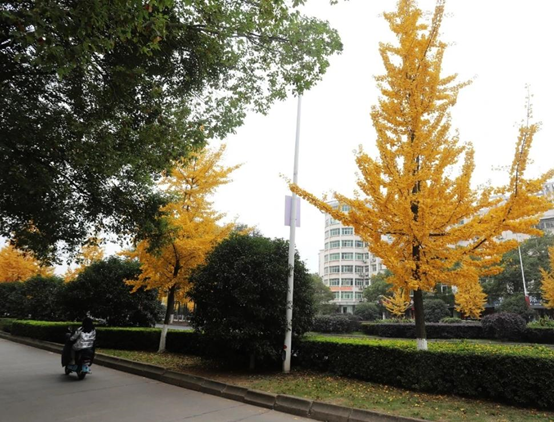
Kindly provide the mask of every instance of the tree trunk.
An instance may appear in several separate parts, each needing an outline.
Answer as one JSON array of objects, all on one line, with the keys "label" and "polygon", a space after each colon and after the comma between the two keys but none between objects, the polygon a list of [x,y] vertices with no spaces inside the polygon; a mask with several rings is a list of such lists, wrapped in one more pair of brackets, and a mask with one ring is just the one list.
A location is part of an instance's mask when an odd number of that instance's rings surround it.
[{"label": "tree trunk", "polygon": [[423,299],[423,293],[421,289],[419,289],[414,291],[414,299],[415,325],[417,344],[417,350],[428,350],[427,344],[425,324],[424,316]]},{"label": "tree trunk", "polygon": [[162,352],[165,351],[168,327],[171,321],[173,312],[175,297],[175,293],[176,287],[172,286],[168,292],[167,307],[161,334],[160,339],[159,348],[158,352]]},{"label": "tree trunk", "polygon": [[255,354],[253,353],[250,354],[249,370],[252,371],[255,369]]}]

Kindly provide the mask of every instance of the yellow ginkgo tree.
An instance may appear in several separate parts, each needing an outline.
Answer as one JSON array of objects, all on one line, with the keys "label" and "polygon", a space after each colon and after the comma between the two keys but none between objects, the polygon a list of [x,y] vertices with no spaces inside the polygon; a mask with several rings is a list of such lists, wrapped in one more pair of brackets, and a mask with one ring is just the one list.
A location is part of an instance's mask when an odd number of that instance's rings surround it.
[{"label": "yellow ginkgo tree", "polygon": [[44,266],[30,254],[17,249],[9,244],[0,249],[0,282],[11,282],[18,281],[22,282],[34,276],[39,275],[47,277],[54,275],[54,269],[48,266]]},{"label": "yellow ginkgo tree", "polygon": [[527,122],[520,129],[508,184],[499,188],[488,187],[478,190],[471,188],[471,177],[475,167],[472,145],[460,143],[456,132],[451,130],[450,109],[455,105],[460,89],[468,83],[456,83],[456,75],[442,76],[441,71],[446,44],[438,38],[444,12],[444,1],[439,0],[431,20],[427,22],[414,0],[399,0],[396,11],[383,14],[397,40],[396,44],[382,43],[379,48],[386,73],[376,78],[381,95],[377,105],[372,108],[371,117],[376,134],[377,158],[371,157],[360,148],[355,159],[359,170],[358,186],[360,191],[352,199],[335,192],[335,199],[350,208],[348,212],[333,208],[327,203],[295,185],[290,186],[294,192],[344,224],[353,227],[358,235],[369,244],[370,251],[381,258],[392,274],[388,279],[395,291],[401,289],[413,293],[418,349],[427,349],[423,304],[423,291],[432,291],[438,283],[458,287],[458,308],[469,315],[478,315],[484,302],[478,277],[502,271],[497,265],[503,253],[517,246],[515,241],[501,242],[500,237],[503,231],[541,235],[540,231],[534,227],[540,216],[552,205],[545,197],[537,195],[552,172],[533,180],[524,177],[531,145],[538,126]]},{"label": "yellow ginkgo tree", "polygon": [[161,180],[160,186],[174,199],[160,210],[166,223],[160,247],[153,251],[148,241],[141,241],[134,249],[123,253],[127,257],[140,260],[141,266],[141,273],[138,279],[128,281],[136,290],[141,287],[148,289],[157,288],[163,297],[167,298],[167,309],[161,336],[159,351],[165,350],[165,340],[175,301],[183,299],[189,287],[189,278],[193,270],[204,263],[207,256],[215,246],[230,234],[234,227],[234,223],[220,224],[223,214],[216,212],[210,199],[216,188],[230,181],[229,174],[239,166],[227,167],[220,165],[220,160],[224,151],[224,146],[215,151],[205,150],[193,154],[177,163],[171,172]]},{"label": "yellow ginkgo tree", "polygon": [[542,281],[541,288],[542,293],[542,297],[545,307],[552,309],[554,309],[554,246],[549,248],[549,252],[550,264],[551,270],[549,271],[541,268]]}]

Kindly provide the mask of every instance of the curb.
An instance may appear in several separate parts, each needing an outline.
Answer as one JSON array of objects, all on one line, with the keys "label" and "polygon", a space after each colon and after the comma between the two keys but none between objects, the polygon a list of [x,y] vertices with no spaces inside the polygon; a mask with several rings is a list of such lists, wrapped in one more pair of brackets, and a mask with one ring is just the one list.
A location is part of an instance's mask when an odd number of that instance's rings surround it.
[{"label": "curb", "polygon": [[[94,363],[113,369],[141,376],[180,387],[237,401],[286,413],[326,422],[426,422],[419,419],[390,415],[378,412],[334,405],[293,396],[270,393],[224,383],[197,376],[172,371],[156,365],[137,362],[100,353],[96,353]],[[0,331],[0,339],[3,339],[56,353],[61,353],[63,346],[55,343],[16,336]]]}]

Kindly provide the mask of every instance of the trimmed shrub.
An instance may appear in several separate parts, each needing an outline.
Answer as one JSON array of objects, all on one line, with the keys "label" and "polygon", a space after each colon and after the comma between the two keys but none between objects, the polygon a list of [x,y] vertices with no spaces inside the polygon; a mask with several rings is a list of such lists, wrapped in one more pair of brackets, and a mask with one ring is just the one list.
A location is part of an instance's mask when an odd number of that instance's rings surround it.
[{"label": "trimmed shrub", "polygon": [[342,317],[338,315],[321,315],[315,317],[313,322],[312,331],[323,333],[345,333],[352,332],[351,327],[350,321],[346,318]]},{"label": "trimmed shrub", "polygon": [[461,344],[431,343],[429,351],[416,351],[415,342],[399,341],[338,339],[324,338],[303,340],[298,350],[297,363],[307,369],[332,372],[340,375],[414,390],[442,394],[450,394],[489,399],[521,405],[531,405],[546,408],[554,408],[554,354],[552,350],[544,348],[534,348],[526,346],[515,347],[505,352],[506,347]]},{"label": "trimmed shrub", "polygon": [[[432,339],[481,339],[485,337],[480,323],[475,323],[447,324],[435,323],[428,323],[426,326],[427,338]],[[367,323],[362,325],[361,330],[366,334],[374,336],[393,338],[407,338],[411,339],[416,338],[415,333],[415,323],[392,323],[380,324]]]},{"label": "trimmed shrub", "polygon": [[13,318],[0,318],[0,331],[9,332],[7,333],[11,332],[11,327],[14,320],[15,322],[15,319]]},{"label": "trimmed shrub", "polygon": [[315,317],[312,327],[312,331],[324,333],[349,333],[361,330],[361,318],[358,316],[350,314],[337,314],[335,315],[321,315]]},{"label": "trimmed shrub", "polygon": [[[159,342],[159,338],[161,330],[152,328],[130,328],[96,327],[97,333],[96,346],[101,348],[114,349],[135,350],[154,351],[158,349]],[[77,328],[81,325],[80,322],[57,322],[35,321],[27,321],[17,320],[12,323],[11,333],[15,336],[28,337],[44,341],[48,341],[62,344],[65,343],[65,337],[68,327]]]},{"label": "trimmed shrub", "polygon": [[423,301],[424,315],[425,322],[432,322],[437,323],[443,318],[451,316],[446,303],[440,299],[426,299]]},{"label": "trimmed shrub", "polygon": [[461,318],[453,317],[445,317],[440,320],[440,323],[447,324],[456,324],[463,323],[463,321]]},{"label": "trimmed shrub", "polygon": [[379,319],[381,314],[378,306],[373,303],[363,302],[355,306],[354,315],[359,316],[362,320],[367,321],[373,321]]},{"label": "trimmed shrub", "polygon": [[485,336],[502,340],[517,340],[523,338],[523,334],[526,328],[526,321],[520,316],[516,314],[502,312],[486,316],[482,320],[482,325]]},{"label": "trimmed shrub", "polygon": [[524,333],[524,340],[528,342],[534,343],[545,344],[554,344],[554,329],[549,327],[539,328],[534,328],[528,326]]}]

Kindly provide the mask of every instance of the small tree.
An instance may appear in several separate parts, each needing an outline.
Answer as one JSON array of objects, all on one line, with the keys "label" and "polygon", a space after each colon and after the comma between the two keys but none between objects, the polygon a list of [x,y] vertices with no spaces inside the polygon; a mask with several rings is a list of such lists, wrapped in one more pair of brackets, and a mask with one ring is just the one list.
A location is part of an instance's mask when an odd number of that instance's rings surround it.
[{"label": "small tree", "polygon": [[[288,261],[288,242],[278,239],[273,240],[263,237],[234,234],[225,240],[209,255],[206,265],[200,268],[192,278],[193,286],[189,293],[196,306],[192,319],[192,323],[196,330],[201,331],[206,339],[213,342],[217,350],[230,350],[249,357],[252,369],[256,360],[274,360],[279,358],[282,350],[286,326],[286,317]],[[294,291],[292,328],[294,338],[300,336],[310,329],[314,315],[313,300],[313,283],[303,262],[296,255],[294,269]]]},{"label": "small tree", "polygon": [[145,291],[142,287],[132,292],[132,287],[126,284],[124,280],[136,278],[140,273],[140,265],[137,261],[126,260],[115,257],[111,257],[105,260],[94,262],[80,273],[74,281],[65,283],[61,298],[64,310],[68,318],[80,320],[89,313],[94,317],[105,319],[110,326],[150,326],[154,325],[161,308],[156,290]]},{"label": "small tree", "polygon": [[162,179],[161,186],[175,199],[160,210],[164,213],[160,223],[159,245],[154,245],[147,241],[140,242],[134,250],[122,253],[133,259],[138,259],[141,264],[141,272],[136,280],[129,279],[128,283],[136,289],[143,287],[147,289],[157,288],[162,296],[167,298],[167,306],[160,339],[159,352],[164,351],[167,331],[173,314],[175,301],[183,299],[190,286],[189,279],[193,270],[205,262],[206,257],[220,241],[227,237],[234,228],[234,224],[218,225],[224,214],[215,212],[209,199],[216,188],[229,182],[229,174],[239,166],[225,167],[219,163],[226,147],[222,146],[216,151],[206,150],[192,154],[189,159],[178,162],[167,177]]},{"label": "small tree", "polygon": [[541,269],[542,283],[541,288],[543,300],[546,308],[554,309],[554,246],[549,248],[550,268],[552,270],[548,271],[542,268]]},{"label": "small tree", "polygon": [[313,296],[313,309],[316,314],[327,314],[336,312],[337,305],[328,303],[334,299],[334,295],[328,286],[324,284],[321,278],[318,274],[311,274],[310,277],[312,283],[314,295]]}]

